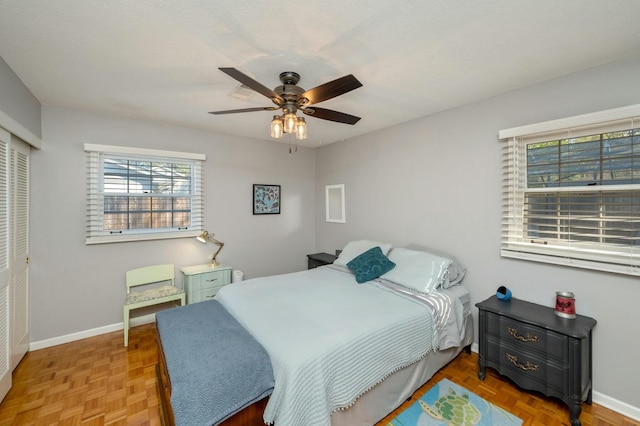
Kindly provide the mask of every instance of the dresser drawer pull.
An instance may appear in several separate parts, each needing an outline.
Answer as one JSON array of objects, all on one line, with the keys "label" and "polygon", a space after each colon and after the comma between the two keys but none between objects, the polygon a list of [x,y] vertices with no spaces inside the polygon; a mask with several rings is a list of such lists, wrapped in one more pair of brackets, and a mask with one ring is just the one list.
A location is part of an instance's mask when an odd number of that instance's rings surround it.
[{"label": "dresser drawer pull", "polygon": [[522,370],[527,371],[538,371],[539,369],[539,365],[534,364],[529,361],[526,362],[526,364],[518,363],[518,357],[510,354],[506,352],[506,357],[513,365]]},{"label": "dresser drawer pull", "polygon": [[509,327],[507,327],[507,332],[511,335],[516,339],[525,342],[531,342],[535,343],[539,341],[539,337],[535,335],[532,335],[527,332],[525,336],[523,336],[519,335],[517,329]]},{"label": "dresser drawer pull", "polygon": [[207,279],[204,281],[209,282],[213,282],[218,280],[218,278],[214,278],[212,279]]}]

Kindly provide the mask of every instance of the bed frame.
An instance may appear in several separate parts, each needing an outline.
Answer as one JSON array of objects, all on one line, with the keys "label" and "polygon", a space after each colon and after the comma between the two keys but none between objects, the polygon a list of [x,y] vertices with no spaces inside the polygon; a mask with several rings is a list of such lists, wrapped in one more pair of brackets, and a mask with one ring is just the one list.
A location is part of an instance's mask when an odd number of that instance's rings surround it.
[{"label": "bed frame", "polygon": [[[332,425],[349,426],[359,424],[358,420],[364,413],[367,417],[371,416],[370,410],[379,410],[386,405],[385,413],[389,413],[407,399],[421,386],[425,383],[439,370],[456,357],[463,350],[470,354],[473,340],[473,321],[470,312],[465,318],[465,337],[461,346],[442,351],[432,352],[420,361],[396,372],[366,393],[347,409],[333,413],[331,419]],[[171,406],[171,383],[167,369],[161,339],[156,332],[158,348],[158,363],[156,367],[160,414],[163,426],[175,426],[173,410]],[[268,401],[268,396],[254,403],[222,422],[220,426],[264,426],[263,414]],[[395,394],[397,399],[393,401],[385,401],[382,405],[378,395],[382,395],[386,399],[389,394]],[[395,391],[390,393],[389,388]]]}]

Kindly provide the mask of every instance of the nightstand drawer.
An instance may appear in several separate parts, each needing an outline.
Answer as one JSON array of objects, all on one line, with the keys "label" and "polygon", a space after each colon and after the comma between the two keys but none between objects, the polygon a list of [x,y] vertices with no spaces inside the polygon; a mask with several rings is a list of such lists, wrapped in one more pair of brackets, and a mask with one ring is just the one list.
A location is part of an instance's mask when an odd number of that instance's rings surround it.
[{"label": "nightstand drawer", "polygon": [[199,290],[194,292],[194,301],[203,301],[213,299],[216,294],[223,286],[215,286],[217,287],[212,287],[204,289]]},{"label": "nightstand drawer", "polygon": [[208,272],[196,276],[193,282],[193,290],[196,291],[208,289],[215,287],[220,287],[224,283],[228,283],[230,280],[230,272],[228,269],[223,271]]},{"label": "nightstand drawer", "polygon": [[546,357],[562,360],[566,359],[568,348],[568,337],[543,328],[517,321],[508,317],[502,316],[492,313],[487,313],[487,317],[488,325],[487,334],[497,336],[501,338],[503,342],[516,346],[522,350],[538,352]]}]

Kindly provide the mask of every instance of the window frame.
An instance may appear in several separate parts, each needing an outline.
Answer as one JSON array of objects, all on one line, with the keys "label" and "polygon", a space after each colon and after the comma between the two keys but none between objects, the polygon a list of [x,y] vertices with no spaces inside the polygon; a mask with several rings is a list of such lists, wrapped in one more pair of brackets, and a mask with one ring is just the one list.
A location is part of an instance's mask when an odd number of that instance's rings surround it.
[{"label": "window frame", "polygon": [[[84,144],[87,161],[87,214],[86,245],[95,244],[179,238],[189,238],[199,235],[203,230],[203,211],[204,201],[203,197],[202,174],[203,164],[206,159],[204,154],[191,153],[95,144]],[[103,156],[110,156],[122,159],[179,164],[188,164],[191,169],[190,193],[186,195],[190,200],[190,226],[186,228],[145,228],[122,230],[115,232],[104,229],[104,208],[105,204]],[[185,194],[177,195],[184,198]]]},{"label": "window frame", "polygon": [[[527,184],[527,144],[584,136],[640,128],[640,104],[625,107],[503,130],[499,131],[499,139],[502,145],[502,224],[501,257],[512,258],[631,275],[640,275],[640,247],[632,244],[621,246],[596,242],[572,242],[561,239],[535,239],[530,237],[527,229],[526,198],[528,194],[577,194],[592,193],[602,195],[617,192],[628,192],[640,190],[640,184],[611,184],[594,186],[589,184],[572,186],[553,186],[542,188],[529,188]],[[629,216],[634,220],[640,220],[640,216],[633,212]]]}]

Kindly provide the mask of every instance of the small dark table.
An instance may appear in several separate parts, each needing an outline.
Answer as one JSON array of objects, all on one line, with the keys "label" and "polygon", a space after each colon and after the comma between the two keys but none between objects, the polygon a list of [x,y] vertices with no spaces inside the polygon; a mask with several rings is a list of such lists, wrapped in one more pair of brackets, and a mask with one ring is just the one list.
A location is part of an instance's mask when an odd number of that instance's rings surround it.
[{"label": "small dark table", "polygon": [[326,253],[317,253],[313,254],[307,254],[308,262],[308,269],[312,269],[321,266],[333,263],[337,256]]},{"label": "small dark table", "polygon": [[492,367],[524,389],[539,391],[548,396],[557,397],[569,406],[571,426],[581,426],[579,418],[582,408],[582,402],[592,404],[592,330],[596,323],[595,319],[580,315],[573,319],[563,318],[555,315],[553,308],[543,306],[513,298],[508,301],[499,300],[495,295],[484,301],[476,304],[479,309],[479,379],[484,380],[487,367]]}]

